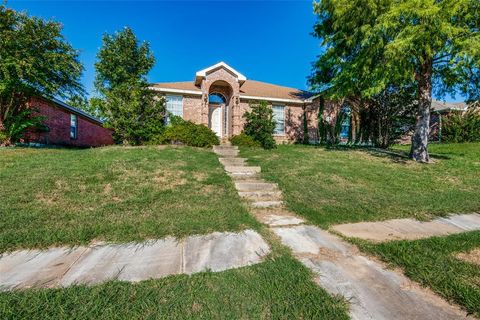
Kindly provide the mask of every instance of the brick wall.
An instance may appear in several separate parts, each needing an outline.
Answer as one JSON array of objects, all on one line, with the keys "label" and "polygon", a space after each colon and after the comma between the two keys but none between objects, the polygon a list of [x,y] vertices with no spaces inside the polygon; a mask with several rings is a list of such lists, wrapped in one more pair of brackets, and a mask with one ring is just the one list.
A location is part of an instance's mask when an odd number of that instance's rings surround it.
[{"label": "brick wall", "polygon": [[70,116],[72,112],[61,107],[53,102],[40,98],[32,98],[28,105],[38,110],[38,115],[47,117],[44,123],[48,128],[48,132],[41,132],[30,130],[25,135],[25,142],[32,142],[44,144],[84,147],[93,147],[113,144],[112,132],[96,122],[84,116],[77,114],[77,139],[70,138]]},{"label": "brick wall", "polygon": [[[294,104],[296,105],[285,105],[285,135],[275,135],[274,137],[277,143],[286,143],[299,142],[303,141],[303,114],[304,110],[302,105]],[[318,105],[314,103],[306,106],[307,116],[307,122],[309,139],[312,143],[318,141]],[[234,124],[234,134],[236,135],[240,133],[243,129],[245,121],[243,114],[248,111],[250,111],[249,103],[255,103],[259,101],[241,101],[239,105],[239,112],[242,116]],[[272,106],[271,102],[269,106]]]},{"label": "brick wall", "polygon": [[183,118],[186,120],[191,121],[198,124],[203,124],[208,125],[208,122],[204,124],[202,117],[202,103],[201,96],[184,96],[183,99]]},{"label": "brick wall", "polygon": [[[240,98],[241,87],[235,76],[222,67],[207,74],[201,84],[202,96],[186,95],[183,96],[183,119],[208,126],[209,118],[208,95],[213,92],[218,92],[225,96],[229,109],[228,118],[228,126],[227,131],[229,136],[241,134],[245,121],[243,117],[244,113],[250,110],[249,105],[250,101]],[[304,128],[303,123],[304,108],[306,108],[309,139],[312,143],[318,141],[318,109],[319,105],[318,99],[309,105],[297,104],[285,105],[285,135],[275,135],[275,140],[280,143],[287,142],[298,142],[303,141]],[[222,111],[222,123],[223,121],[223,109]]]}]

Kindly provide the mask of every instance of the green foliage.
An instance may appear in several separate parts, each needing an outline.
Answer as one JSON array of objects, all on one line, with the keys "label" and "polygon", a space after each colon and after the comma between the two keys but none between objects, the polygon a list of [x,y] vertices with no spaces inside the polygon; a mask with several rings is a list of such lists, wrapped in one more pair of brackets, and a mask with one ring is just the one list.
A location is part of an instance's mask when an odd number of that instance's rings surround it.
[{"label": "green foliage", "polygon": [[446,142],[480,142],[480,108],[473,108],[462,114],[458,112],[453,113],[447,116],[442,118],[442,140]]},{"label": "green foliage", "polygon": [[170,125],[166,127],[163,133],[155,138],[152,142],[163,144],[168,143],[177,144],[181,143],[189,146],[200,147],[210,147],[214,145],[218,145],[220,142],[218,137],[211,129],[204,125],[200,124],[196,124],[190,121],[186,121],[177,116],[170,116]]},{"label": "green foliage", "polygon": [[314,35],[321,39],[323,48],[322,53],[315,63],[310,82],[316,90],[328,90],[324,93],[330,98],[347,98],[352,96],[363,99],[380,93],[390,85],[401,86],[414,82],[418,88],[417,92],[419,105],[417,123],[412,146],[412,158],[421,161],[428,161],[427,147],[429,110],[431,106],[432,84],[439,93],[460,91],[471,98],[478,96],[478,85],[474,81],[479,78],[480,51],[479,16],[480,1],[476,0],[443,0],[439,1],[421,0],[398,1],[394,0],[379,1],[375,0],[322,0],[314,4],[314,10],[319,19],[314,28]]},{"label": "green foliage", "polygon": [[103,45],[97,56],[95,86],[101,96],[90,99],[90,107],[93,111],[98,110],[99,116],[106,119],[106,125],[113,129],[116,140],[127,144],[135,145],[147,142],[154,137],[159,135],[163,131],[165,114],[165,99],[156,97],[148,87],[146,75],[155,62],[147,42],[140,43],[130,28],[125,29],[112,35],[104,34]]},{"label": "green foliage", "polygon": [[244,127],[244,133],[247,135],[252,137],[255,141],[259,142],[261,146],[265,149],[271,149],[276,147],[275,141],[273,138],[273,134],[275,127],[275,122],[273,118],[273,112],[266,101],[260,101],[260,103],[250,104],[251,111],[245,112],[244,117],[246,121]]},{"label": "green foliage", "polygon": [[400,85],[405,81],[410,82],[415,81],[421,64],[430,60],[433,64],[432,76],[447,89],[455,89],[457,85],[470,81],[470,77],[461,76],[474,73],[478,76],[478,68],[480,49],[480,37],[478,33],[479,21],[479,2],[475,0],[447,0],[437,1],[419,0],[402,1],[388,0],[380,2],[374,0],[324,0],[314,4],[314,10],[317,15],[318,20],[314,28],[314,35],[321,39],[325,49],[314,66],[314,72],[309,81],[318,89],[329,87],[331,94],[340,97],[355,95],[369,96],[385,89],[389,83]]},{"label": "green foliage", "polygon": [[102,47],[97,55],[98,60],[95,64],[96,72],[95,87],[100,93],[105,94],[114,89],[127,83],[138,82],[146,82],[146,76],[155,63],[155,59],[152,53],[148,42],[139,42],[132,29],[126,27],[122,30],[112,35],[106,34],[103,37],[103,43]]},{"label": "green foliage", "polygon": [[303,113],[303,136],[302,143],[305,144],[309,144],[309,134],[308,125],[307,112],[306,108],[304,108]]},{"label": "green foliage", "polygon": [[25,118],[24,110],[30,97],[38,95],[50,97],[55,96],[66,97],[76,93],[82,93],[83,89],[79,81],[83,68],[79,60],[78,53],[65,39],[61,33],[62,27],[60,23],[29,16],[25,13],[20,13],[0,5],[0,123],[11,123],[12,132],[7,134],[11,137],[19,137],[18,130],[28,121],[18,120]]},{"label": "green foliage", "polygon": [[320,143],[325,144],[328,146],[336,145],[340,143],[340,136],[342,128],[342,123],[349,118],[349,114],[341,107],[337,116],[333,120],[325,117],[323,112],[324,108],[322,102],[319,110],[321,110],[319,119],[318,119]]},{"label": "green foliage", "polygon": [[107,119],[107,126],[114,130],[114,139],[125,144],[139,145],[149,141],[154,137],[163,132],[164,128],[165,108],[165,103],[163,98],[156,99],[154,93],[147,88],[138,83],[134,83],[133,85],[125,84],[112,89],[106,93],[105,98],[99,105],[100,111]]},{"label": "green foliage", "polygon": [[5,131],[0,131],[0,146],[5,145],[9,143],[9,138]]},{"label": "green foliage", "polygon": [[232,144],[233,145],[237,146],[252,147],[261,147],[261,144],[250,136],[242,132],[241,134],[233,136],[229,139]]},{"label": "green foliage", "polygon": [[23,135],[27,129],[45,130],[46,128],[43,123],[45,121],[45,117],[36,115],[33,112],[37,110],[28,109],[24,109],[14,115],[8,116],[3,125],[3,130],[0,131],[0,144],[8,145],[19,140]]},{"label": "green foliage", "polygon": [[343,108],[342,107],[332,127],[333,132],[332,136],[334,137],[333,143],[338,144],[340,141],[340,136],[342,129],[342,125],[345,121],[349,119],[349,115],[347,111]]},{"label": "green foliage", "polygon": [[95,116],[101,118],[100,109],[99,107],[102,101],[102,100],[97,97],[94,97],[89,100],[83,95],[78,94],[71,97],[67,100],[67,104],[71,106],[84,111],[93,116]]},{"label": "green foliage", "polygon": [[327,142],[328,130],[328,123],[325,121],[324,116],[325,104],[325,100],[323,96],[321,96],[320,99],[319,113],[318,122],[318,126],[319,144],[323,144]]},{"label": "green foliage", "polygon": [[390,85],[387,89],[365,100],[359,109],[359,119],[358,142],[369,144],[370,143],[377,147],[383,148],[387,148],[391,145],[404,134],[408,132],[413,128],[415,121],[415,113],[417,106],[414,100],[415,92],[415,88],[410,86],[399,88]]}]

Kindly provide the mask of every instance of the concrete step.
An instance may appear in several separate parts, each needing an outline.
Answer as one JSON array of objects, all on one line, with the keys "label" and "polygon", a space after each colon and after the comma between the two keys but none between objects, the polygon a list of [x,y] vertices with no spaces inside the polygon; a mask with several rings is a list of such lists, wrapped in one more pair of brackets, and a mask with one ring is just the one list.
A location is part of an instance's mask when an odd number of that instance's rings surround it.
[{"label": "concrete step", "polygon": [[246,159],[244,158],[233,157],[229,158],[219,158],[220,163],[225,166],[241,166],[246,165]]},{"label": "concrete step", "polygon": [[259,181],[242,181],[240,182],[235,182],[235,186],[238,192],[239,191],[263,191],[261,190],[267,191],[278,190],[278,187],[276,183],[270,183]]},{"label": "concrete step", "polygon": [[245,173],[259,173],[261,172],[261,168],[258,166],[225,166],[225,170],[230,173],[238,174]]},{"label": "concrete step", "polygon": [[249,173],[227,173],[231,178],[237,181],[248,181],[254,179],[260,179],[260,175],[257,173],[251,172],[247,172]]},{"label": "concrete step", "polygon": [[283,206],[283,202],[279,200],[267,200],[265,201],[256,201],[251,203],[251,206],[255,208],[277,208]]},{"label": "concrete step", "polygon": [[275,190],[271,191],[242,191],[237,193],[243,198],[250,200],[256,201],[275,200],[280,200],[282,196],[282,192],[279,190]]},{"label": "concrete step", "polygon": [[238,147],[237,146],[227,145],[217,145],[213,146],[213,148],[214,151],[221,150],[238,150]]},{"label": "concrete step", "polygon": [[231,142],[227,139],[229,138],[222,138],[221,143],[220,145],[224,145],[229,146],[231,145]]},{"label": "concrete step", "polygon": [[225,158],[237,157],[239,153],[239,151],[234,149],[214,149],[214,152],[218,155]]}]

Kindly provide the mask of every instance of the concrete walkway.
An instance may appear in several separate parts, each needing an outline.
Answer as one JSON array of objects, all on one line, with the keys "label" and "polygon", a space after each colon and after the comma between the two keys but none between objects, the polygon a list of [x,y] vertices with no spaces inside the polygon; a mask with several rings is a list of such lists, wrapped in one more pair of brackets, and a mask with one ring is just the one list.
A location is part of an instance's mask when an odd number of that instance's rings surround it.
[{"label": "concrete walkway", "polygon": [[34,287],[63,287],[75,284],[95,284],[110,280],[120,280],[134,282],[143,280],[160,278],[177,274],[190,274],[208,270],[219,271],[246,266],[261,262],[262,258],[271,251],[269,246],[258,233],[252,230],[246,230],[240,233],[218,232],[202,236],[191,236],[179,241],[171,237],[139,243],[121,244],[98,244],[87,247],[61,248],[54,248],[46,250],[25,250],[4,254],[0,258],[0,290],[18,289]]},{"label": "concrete walkway", "polygon": [[375,222],[365,222],[337,225],[331,228],[347,237],[352,237],[359,238],[376,242],[380,242],[394,240],[412,240],[436,236],[444,236],[452,234],[476,230],[480,230],[480,214],[475,213],[471,214],[453,215],[446,218],[440,218],[427,222],[423,222],[412,219],[397,219]]},{"label": "concrete walkway", "polygon": [[298,259],[313,272],[319,285],[333,295],[341,295],[350,302],[350,315],[352,319],[466,319],[465,312],[451,305],[436,295],[412,282],[402,274],[388,269],[384,265],[361,254],[356,248],[337,237],[314,226],[306,225],[304,220],[284,208],[282,198],[282,194],[277,184],[264,181],[260,176],[261,168],[246,165],[246,159],[238,158],[238,148],[228,145],[223,145],[214,148],[227,172],[234,180],[239,195],[247,200],[254,215],[281,239],[282,243],[290,248],[294,255]]}]

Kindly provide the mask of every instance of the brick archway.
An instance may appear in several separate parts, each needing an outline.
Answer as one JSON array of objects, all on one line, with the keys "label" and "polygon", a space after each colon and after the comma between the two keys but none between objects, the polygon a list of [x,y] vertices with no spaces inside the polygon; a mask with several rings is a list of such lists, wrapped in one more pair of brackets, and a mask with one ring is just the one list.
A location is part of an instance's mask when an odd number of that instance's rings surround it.
[{"label": "brick archway", "polygon": [[[227,82],[223,80],[217,80],[209,85],[208,96],[208,124],[211,129],[221,138],[229,138],[231,131],[231,111],[233,91],[232,86]],[[213,95],[217,95],[221,97],[223,101],[219,103],[211,101],[210,97]]]},{"label": "brick archway", "polygon": [[197,82],[200,86],[202,90],[202,122],[206,124],[210,124],[210,114],[209,95],[212,93],[221,93],[226,99],[225,105],[222,109],[222,138],[228,138],[233,134],[234,130],[233,128],[235,123],[237,123],[241,116],[239,108],[239,95],[240,90],[239,75],[223,65],[221,64],[213,68],[210,68],[204,72],[197,73]]}]

